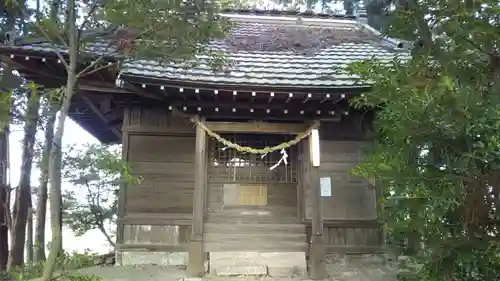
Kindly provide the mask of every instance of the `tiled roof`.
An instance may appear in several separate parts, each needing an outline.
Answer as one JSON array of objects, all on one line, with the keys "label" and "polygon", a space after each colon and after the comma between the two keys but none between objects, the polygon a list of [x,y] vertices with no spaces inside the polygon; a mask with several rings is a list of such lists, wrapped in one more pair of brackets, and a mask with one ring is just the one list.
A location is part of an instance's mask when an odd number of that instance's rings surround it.
[{"label": "tiled roof", "polygon": [[[215,48],[227,50],[228,54],[227,58],[231,66],[224,72],[214,73],[205,62],[207,57],[199,56],[198,60],[200,64],[187,70],[175,64],[161,65],[154,61],[141,60],[124,63],[123,74],[158,78],[164,80],[173,80],[185,82],[219,84],[300,87],[348,87],[360,84],[352,77],[338,73],[335,68],[344,67],[349,63],[374,57],[384,60],[391,60],[397,55],[405,57],[409,54],[398,49],[398,42],[388,39],[384,39],[374,30],[358,22],[350,20],[303,18],[299,24],[296,17],[244,15],[228,15],[233,22],[237,22],[237,26],[231,31],[231,36],[237,35],[256,36],[260,38],[266,38],[263,33],[278,29],[303,29],[303,33],[313,28],[329,29],[333,34],[340,33],[345,36],[347,34],[350,40],[336,42],[308,53],[292,50],[269,51],[265,50],[234,50],[222,42],[213,42]],[[358,36],[364,36],[363,40],[352,40]]]},{"label": "tiled roof", "polygon": [[[392,39],[382,38],[378,32],[362,23],[353,20],[297,17],[298,16],[275,16],[224,14],[236,25],[229,36],[245,42],[242,44],[227,40],[211,42],[211,48],[226,52],[229,65],[224,71],[214,72],[208,64],[208,56],[200,55],[196,57],[197,65],[189,68],[174,63],[164,64],[151,60],[128,60],[122,64],[121,75],[125,77],[138,77],[162,80],[166,85],[170,82],[179,82],[201,84],[219,84],[241,86],[304,87],[326,88],[368,86],[353,77],[339,73],[336,69],[344,67],[349,63],[374,57],[383,60],[390,60],[397,56],[404,58],[410,54],[402,48],[400,43]],[[287,32],[297,37],[299,41],[309,33],[309,38],[312,30],[330,33],[326,37],[307,39],[311,46],[305,49],[296,50],[293,39],[287,39]],[[51,46],[45,43],[20,47],[36,52],[52,52]],[[102,52],[107,43],[97,43],[88,47],[88,52]],[[273,38],[273,32],[280,32],[281,39]],[[261,41],[271,40],[271,44],[284,46],[263,46],[269,43]]]}]

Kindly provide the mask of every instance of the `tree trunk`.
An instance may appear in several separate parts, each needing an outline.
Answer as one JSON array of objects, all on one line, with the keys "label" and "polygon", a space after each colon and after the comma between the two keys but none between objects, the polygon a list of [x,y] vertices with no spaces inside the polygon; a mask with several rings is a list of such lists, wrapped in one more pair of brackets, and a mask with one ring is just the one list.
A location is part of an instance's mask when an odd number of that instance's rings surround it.
[{"label": "tree trunk", "polygon": [[28,211],[27,221],[26,238],[26,261],[31,264],[34,260],[34,256],[33,237],[33,213],[32,198],[30,198],[30,205]]},{"label": "tree trunk", "polygon": [[67,81],[61,109],[58,117],[58,121],[53,140],[53,145],[50,156],[49,168],[50,186],[50,209],[51,221],[52,239],[49,256],[44,265],[43,276],[43,281],[51,281],[55,267],[57,258],[62,249],[61,212],[62,205],[61,202],[62,195],[61,188],[61,162],[62,154],[61,149],[65,120],[68,114],[77,79],[77,74],[76,70],[78,46],[78,42],[76,26],[76,13],[75,0],[69,0],[67,5],[68,13],[68,30],[69,46],[68,51],[69,59],[69,63],[67,71]]},{"label": "tree trunk", "polygon": [[[76,60],[70,60],[70,70],[68,70],[67,84],[65,90],[62,107],[57,120],[57,125],[53,140],[53,146],[50,155],[49,171],[50,185],[50,194],[49,198],[50,206],[50,211],[52,238],[50,245],[50,252],[44,266],[43,281],[50,281],[52,278],[57,258],[62,249],[62,234],[60,222],[61,218],[61,199],[62,195],[61,188],[61,163],[62,153],[61,151],[62,139],[64,132],[64,125],[70,106],[76,80]],[[71,52],[70,50],[70,56],[74,53],[76,56],[76,52]]]},{"label": "tree trunk", "polygon": [[0,205],[0,272],[5,271],[7,268],[8,255],[9,255],[8,237],[9,233],[8,224],[9,219],[6,217],[9,215],[9,211],[8,192],[10,191],[7,183],[8,165],[8,150],[9,128],[3,128],[0,132]]},{"label": "tree trunk", "polygon": [[35,90],[29,93],[27,112],[25,118],[24,139],[23,144],[22,155],[21,174],[18,188],[16,190],[16,195],[14,204],[13,221],[11,236],[11,246],[9,256],[8,269],[12,269],[23,264],[24,258],[24,249],[26,238],[26,226],[31,199],[31,174],[34,152],[33,150],[36,136],[37,126],[39,116],[40,96]]},{"label": "tree trunk", "polygon": [[105,237],[109,244],[114,248],[116,247],[115,243],[111,237],[108,233],[108,232],[105,228],[103,224],[99,223],[98,226],[98,228]]},{"label": "tree trunk", "polygon": [[54,103],[49,105],[50,106],[47,120],[45,128],[45,134],[44,147],[42,156],[41,169],[40,183],[37,196],[35,236],[35,261],[43,261],[46,259],[45,248],[46,244],[45,239],[45,233],[47,205],[47,198],[49,174],[48,170],[50,153],[52,148],[52,143],[54,132],[54,127],[59,106]]},{"label": "tree trunk", "polygon": [[[10,189],[8,175],[8,171],[10,167],[9,158],[9,141],[10,131],[9,126],[10,120],[3,120],[8,122],[4,128],[0,128],[0,274],[7,269],[9,252],[9,230],[11,226],[10,207]],[[15,27],[15,20],[12,15],[8,15],[6,20],[5,29],[7,31],[13,31]],[[8,64],[3,64],[3,73],[9,73],[11,70]]]}]

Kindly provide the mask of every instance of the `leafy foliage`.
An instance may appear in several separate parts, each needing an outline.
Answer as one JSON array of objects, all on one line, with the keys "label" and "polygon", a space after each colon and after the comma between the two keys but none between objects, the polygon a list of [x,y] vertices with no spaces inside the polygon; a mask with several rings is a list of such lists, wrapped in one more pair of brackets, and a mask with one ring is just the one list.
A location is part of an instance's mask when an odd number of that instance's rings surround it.
[{"label": "leafy foliage", "polygon": [[395,32],[413,30],[416,43],[409,60],[378,61],[372,60],[351,65],[347,71],[361,75],[361,79],[374,81],[373,90],[353,102],[356,107],[368,107],[378,110],[375,125],[376,142],[370,154],[353,172],[364,177],[375,178],[378,186],[385,188],[382,202],[386,207],[387,229],[396,240],[406,240],[406,252],[423,265],[418,275],[421,280],[496,280],[500,274],[500,181],[500,82],[500,24],[498,20],[500,9],[497,1],[453,2],[431,1],[408,1],[406,6],[393,16],[390,29]]},{"label": "leafy foliage", "polygon": [[73,184],[77,191],[67,192],[64,196],[64,213],[63,218],[64,224],[69,226],[78,236],[85,234],[88,231],[94,229],[101,231],[111,245],[114,246],[113,240],[108,232],[108,225],[115,223],[117,208],[117,197],[119,185],[133,183],[138,183],[141,179],[132,175],[130,167],[121,158],[121,151],[112,147],[101,145],[89,145],[82,149],[70,149],[66,154],[64,158],[64,171],[63,178]]},{"label": "leafy foliage", "polygon": [[[99,281],[101,278],[90,275],[83,275],[74,271],[76,270],[94,266],[97,256],[90,252],[87,251],[83,253],[71,252],[63,252],[57,259],[57,264],[56,268],[59,273],[56,279],[76,281]],[[23,266],[15,269],[11,272],[11,280],[18,281],[32,280],[41,277],[43,270],[43,262],[36,262],[28,263]]]}]

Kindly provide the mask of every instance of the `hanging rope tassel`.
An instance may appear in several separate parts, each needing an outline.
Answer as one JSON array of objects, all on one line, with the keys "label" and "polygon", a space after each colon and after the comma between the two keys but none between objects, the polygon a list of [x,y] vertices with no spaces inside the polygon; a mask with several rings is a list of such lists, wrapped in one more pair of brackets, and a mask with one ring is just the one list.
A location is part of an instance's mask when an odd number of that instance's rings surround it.
[{"label": "hanging rope tassel", "polygon": [[288,155],[289,154],[287,154],[285,149],[282,149],[280,152],[282,155],[281,159],[274,165],[271,168],[270,166],[270,170],[274,170],[277,166],[278,167],[283,161],[286,167],[288,163],[287,161]]}]

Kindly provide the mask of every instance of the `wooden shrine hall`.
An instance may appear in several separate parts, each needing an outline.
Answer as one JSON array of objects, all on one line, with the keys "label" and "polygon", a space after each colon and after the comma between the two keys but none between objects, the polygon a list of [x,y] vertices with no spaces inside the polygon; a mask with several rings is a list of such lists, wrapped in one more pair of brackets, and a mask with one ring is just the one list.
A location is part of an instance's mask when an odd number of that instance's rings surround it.
[{"label": "wooden shrine hall", "polygon": [[[79,80],[70,112],[71,118],[103,143],[122,143],[124,158],[130,163],[133,173],[143,177],[142,183],[122,187],[120,191],[116,242],[117,264],[135,264],[186,265],[190,275],[200,276],[207,272],[220,275],[254,274],[275,276],[307,273],[316,279],[324,277],[324,258],[327,253],[375,253],[381,251],[384,241],[376,210],[377,191],[367,180],[350,176],[349,171],[361,158],[362,150],[368,143],[373,112],[354,110],[348,106],[349,100],[369,90],[370,84],[337,71],[349,63],[374,57],[383,60],[391,60],[396,56],[409,56],[400,42],[382,36],[355,18],[290,13],[231,10],[221,14],[235,24],[227,39],[211,43],[227,51],[228,66],[221,72],[211,71],[200,54],[196,59],[200,63],[188,70],[174,63],[162,65],[150,60],[127,60],[119,67],[104,68]],[[0,60],[14,67],[23,77],[46,87],[60,87],[65,84],[65,70],[50,44],[42,41],[28,44],[15,40],[0,45]],[[105,43],[94,43],[88,50],[102,49]],[[238,40],[245,40],[253,44],[240,44]]]}]

